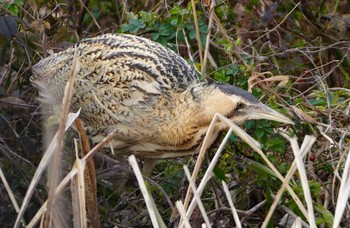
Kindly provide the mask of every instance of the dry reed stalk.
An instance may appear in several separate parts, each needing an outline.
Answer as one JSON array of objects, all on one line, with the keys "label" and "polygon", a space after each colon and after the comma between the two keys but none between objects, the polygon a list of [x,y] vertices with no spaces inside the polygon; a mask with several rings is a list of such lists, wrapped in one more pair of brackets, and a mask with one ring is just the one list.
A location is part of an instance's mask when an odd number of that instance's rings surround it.
[{"label": "dry reed stalk", "polygon": [[[187,166],[183,165],[185,166],[183,167],[188,181],[193,193],[195,199],[199,208],[206,225],[209,228],[211,228],[211,225],[202,202],[201,203],[200,192],[199,194],[195,183],[192,181],[190,172]],[[182,216],[181,216],[182,218],[184,217]]]},{"label": "dry reed stalk", "polygon": [[49,184],[48,182],[49,192],[46,216],[45,215],[43,226],[45,228],[51,227],[56,222],[59,227],[61,226],[59,217],[55,218],[61,214],[61,210],[55,206],[58,206],[55,202],[56,198],[55,191],[58,185],[61,178],[62,154],[65,142],[65,125],[67,121],[69,111],[74,88],[75,80],[75,76],[80,68],[78,52],[77,50],[74,54],[71,73],[68,78],[67,81],[62,102],[62,110],[61,108],[59,127],[57,133],[57,147],[52,161],[51,170],[52,171],[49,176]]},{"label": "dry reed stalk", "polygon": [[[274,166],[269,160],[266,156],[261,150],[259,144],[250,136],[244,131],[225,117],[219,114],[216,114],[213,119],[209,127],[198,156],[197,160],[192,176],[192,180],[195,181],[199,172],[201,164],[204,159],[204,155],[208,147],[207,143],[207,138],[209,138],[212,133],[214,124],[216,121],[220,120],[228,125],[237,136],[238,136],[260,155],[269,167],[281,181],[283,184],[285,181],[285,179]],[[286,187],[288,191],[299,208],[306,218],[308,218],[308,213],[303,204],[287,182]],[[186,196],[184,206],[187,210],[187,216],[190,217],[193,211],[196,204],[196,202],[193,198],[189,209],[188,207],[191,195],[191,189],[189,186]],[[205,181],[207,181],[208,177],[207,172],[204,176],[202,181],[198,188],[198,192],[202,191],[202,187],[204,189],[205,185]],[[216,155],[220,153],[220,148],[224,146],[223,141],[220,146],[216,154]],[[215,155],[213,159],[214,161]]]},{"label": "dry reed stalk", "polygon": [[85,196],[86,188],[84,171],[87,163],[83,162],[80,158],[79,160],[78,144],[76,139],[74,139],[75,148],[76,154],[76,160],[74,164],[73,165],[73,169],[77,169],[77,175],[73,176],[71,180],[71,188],[73,215],[73,221],[74,227],[77,227],[86,228],[87,226],[86,205],[87,207],[86,200],[86,194]]},{"label": "dry reed stalk", "polygon": [[129,163],[131,165],[139,185],[141,191],[145,201],[151,220],[153,227],[158,228],[165,228],[166,226],[160,215],[158,210],[151,195],[148,191],[145,183],[142,176],[141,171],[137,163],[136,159],[134,155],[132,155],[128,157]]},{"label": "dry reed stalk", "polygon": [[[87,210],[89,215],[89,219],[93,227],[96,228],[102,227],[101,226],[98,210],[97,195],[97,186],[96,173],[94,161],[92,157],[86,161],[85,176],[85,191]],[[79,118],[75,121],[75,125],[79,133],[81,145],[81,154],[83,158],[91,149],[90,143],[82,122]]]},{"label": "dry reed stalk", "polygon": [[227,185],[223,180],[222,182],[223,187],[226,197],[227,201],[228,200],[232,213],[235,223],[237,228],[241,228],[242,227],[236,208],[234,206],[229,190],[228,186]]},{"label": "dry reed stalk", "polygon": [[341,180],[340,187],[338,192],[338,196],[336,206],[334,217],[333,228],[339,227],[342,218],[346,208],[350,194],[350,151],[349,149],[347,156],[344,167],[344,171]]},{"label": "dry reed stalk", "polygon": [[[297,168],[296,165],[296,161],[293,161],[293,162],[285,178],[285,180],[279,190],[275,197],[274,201],[270,207],[269,212],[268,212],[262,225],[263,227],[267,225],[269,221],[272,216],[274,211],[277,206],[278,205],[287,185],[294,174]],[[306,136],[299,151],[299,155],[301,158],[305,157],[306,153],[310,151],[312,146],[314,142],[314,139],[307,137]],[[281,134],[289,138],[286,134],[282,133]]]}]

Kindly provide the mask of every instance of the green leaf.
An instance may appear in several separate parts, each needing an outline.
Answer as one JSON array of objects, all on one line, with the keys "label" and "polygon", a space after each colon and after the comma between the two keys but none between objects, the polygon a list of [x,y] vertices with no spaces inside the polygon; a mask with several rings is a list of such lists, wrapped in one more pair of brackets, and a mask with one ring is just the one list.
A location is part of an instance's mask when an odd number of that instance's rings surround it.
[{"label": "green leaf", "polygon": [[[275,133],[273,128],[267,127],[269,128],[265,128],[265,131],[270,134],[274,134]],[[270,126],[270,123],[269,124]]]},{"label": "green leaf", "polygon": [[240,72],[240,70],[238,66],[234,64],[232,64],[229,69],[228,69],[226,74],[229,75],[235,76],[236,75]]},{"label": "green leaf", "polygon": [[223,69],[214,73],[214,79],[221,82],[225,82],[227,83],[230,79],[230,77],[226,76],[226,71]]},{"label": "green leaf", "polygon": [[153,40],[157,40],[159,37],[159,33],[154,33],[153,35],[152,33],[151,39]]},{"label": "green leaf", "polygon": [[130,24],[137,26],[139,25],[139,20],[135,18],[131,19],[130,20]]},{"label": "green leaf", "polygon": [[206,35],[202,34],[201,33],[200,38],[203,48],[206,44]]},{"label": "green leaf", "polygon": [[215,167],[213,171],[216,177],[220,180],[226,180],[226,178],[224,170],[218,167]]},{"label": "green leaf", "polygon": [[324,99],[323,98],[321,99],[317,98],[319,99],[311,99],[309,100],[310,104],[315,106],[318,105],[323,106],[327,105],[327,101]]},{"label": "green leaf", "polygon": [[237,137],[237,136],[231,134],[229,137],[229,141],[234,143],[235,142],[239,141]]},{"label": "green leaf", "polygon": [[200,26],[199,27],[199,31],[202,33],[206,34],[207,33],[208,27],[204,24]]},{"label": "green leaf", "polygon": [[275,137],[274,139],[267,141],[268,142],[264,145],[266,150],[270,150],[275,151],[281,153],[285,153],[286,146],[285,145],[285,141],[283,140],[279,137]]},{"label": "green leaf", "polygon": [[250,121],[246,121],[244,124],[245,128],[250,129],[256,126],[256,122],[253,120],[248,120]]},{"label": "green leaf", "polygon": [[167,39],[170,40],[174,38],[175,38],[176,34],[176,31],[173,29],[169,29],[168,31],[169,35],[167,35]]},{"label": "green leaf", "polygon": [[261,129],[257,129],[255,132],[255,135],[259,138],[263,137],[265,133],[265,131]]},{"label": "green leaf", "polygon": [[285,145],[282,141],[282,143],[275,145],[271,148],[272,150],[280,153],[284,153],[285,151]]},{"label": "green leaf", "polygon": [[195,39],[196,35],[196,31],[195,30],[191,30],[189,34],[189,38],[192,40]]},{"label": "green leaf", "polygon": [[287,166],[286,162],[282,162],[279,166],[279,171],[283,174],[287,172]]},{"label": "green leaf", "polygon": [[162,36],[169,36],[170,34],[169,30],[163,30],[158,33]]},{"label": "green leaf", "polygon": [[138,27],[142,29],[146,27],[146,24],[142,22],[140,23],[139,23]]},{"label": "green leaf", "polygon": [[178,40],[182,42],[185,41],[184,36],[183,30],[178,30],[177,32],[177,36]]},{"label": "green leaf", "polygon": [[162,36],[158,36],[160,37],[157,39],[157,43],[158,42],[164,46],[168,45],[167,44],[167,40]]},{"label": "green leaf", "polygon": [[[326,208],[321,205],[317,204],[314,205],[316,211],[321,214],[322,217],[324,222],[327,224],[327,227],[332,227],[334,219],[334,218],[331,212]],[[321,224],[316,224],[319,225]]]},{"label": "green leaf", "polygon": [[266,166],[254,161],[249,159],[249,161],[247,158],[246,162],[248,166],[246,166],[246,167],[251,169],[255,171],[260,174],[264,174],[270,176],[275,177],[277,178],[276,174],[270,169]]},{"label": "green leaf", "polygon": [[13,4],[11,5],[10,5],[9,9],[13,15],[18,15],[19,10],[17,5]]},{"label": "green leaf", "polygon": [[170,24],[166,23],[167,24],[162,24],[159,26],[159,30],[167,30],[170,26]]},{"label": "green leaf", "polygon": [[131,25],[127,24],[123,25],[122,25],[121,29],[121,33],[122,31],[123,33],[129,31],[131,27]]},{"label": "green leaf", "polygon": [[130,26],[132,27],[128,30],[132,33],[137,33],[137,32],[139,29],[139,27],[135,26]]},{"label": "green leaf", "polygon": [[177,26],[178,20],[177,16],[176,18],[172,19],[170,22],[170,24],[175,26],[176,24]]}]

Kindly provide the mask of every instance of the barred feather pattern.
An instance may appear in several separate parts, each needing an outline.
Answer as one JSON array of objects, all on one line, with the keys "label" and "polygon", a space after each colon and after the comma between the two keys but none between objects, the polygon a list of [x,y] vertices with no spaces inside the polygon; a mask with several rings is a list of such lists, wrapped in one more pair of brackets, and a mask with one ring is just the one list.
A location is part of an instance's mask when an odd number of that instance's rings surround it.
[{"label": "barred feather pattern", "polygon": [[210,120],[200,113],[201,105],[198,100],[204,88],[209,95],[211,90],[216,91],[216,87],[205,82],[200,82],[195,72],[184,59],[168,48],[147,39],[131,35],[121,35],[107,34],[92,38],[85,39],[64,51],[52,55],[42,60],[33,67],[33,75],[30,80],[38,87],[40,98],[43,102],[51,104],[61,104],[66,83],[72,67],[74,52],[78,52],[80,68],[76,76],[75,90],[72,101],[72,112],[82,108],[81,118],[87,126],[87,131],[96,143],[112,131],[117,129],[117,135],[113,141],[114,147],[124,152],[136,154],[140,156],[156,158],[185,156],[192,153],[198,146],[203,138]]}]

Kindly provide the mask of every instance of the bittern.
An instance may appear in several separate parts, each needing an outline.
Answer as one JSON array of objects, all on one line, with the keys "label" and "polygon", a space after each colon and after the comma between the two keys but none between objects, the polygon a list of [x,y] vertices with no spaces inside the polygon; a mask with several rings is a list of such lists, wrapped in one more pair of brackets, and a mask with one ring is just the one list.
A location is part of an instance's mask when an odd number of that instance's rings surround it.
[{"label": "bittern", "polygon": [[[236,123],[240,123],[252,119],[267,119],[287,123],[293,123],[290,119],[265,105],[250,93],[231,85],[200,80],[189,64],[181,57],[170,49],[148,39],[132,35],[123,35],[107,34],[92,38],[85,39],[64,51],[54,54],[42,60],[33,67],[32,81],[38,88],[41,101],[52,104],[61,104],[67,79],[71,73],[73,58],[76,51],[79,57],[80,69],[75,76],[76,80],[74,93],[71,107],[73,112],[81,108],[81,117],[93,142],[98,142],[112,131],[117,130],[116,135],[111,142],[114,148],[119,151],[130,154],[134,154],[139,157],[156,159],[181,157],[195,153],[204,136],[215,113],[220,113]],[[218,122],[209,143],[213,143],[220,133],[227,128],[225,124]]]}]

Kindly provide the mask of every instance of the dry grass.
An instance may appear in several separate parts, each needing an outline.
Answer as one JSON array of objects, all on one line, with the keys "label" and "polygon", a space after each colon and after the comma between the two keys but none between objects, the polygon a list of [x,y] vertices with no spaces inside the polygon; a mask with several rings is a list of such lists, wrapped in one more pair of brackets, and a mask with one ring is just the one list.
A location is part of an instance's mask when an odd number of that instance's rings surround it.
[{"label": "dry grass", "polygon": [[[310,227],[316,227],[315,218],[315,214],[309,188],[305,165],[303,159],[310,151],[315,141],[315,137],[311,136],[306,136],[301,146],[299,146],[295,137],[290,137],[285,133],[280,132],[284,137],[290,141],[295,158],[285,178],[276,170],[270,162],[267,162],[271,169],[281,180],[281,186],[267,215],[262,227],[266,227],[271,216],[275,210],[286,187],[290,193],[298,203],[299,208],[304,214],[307,219],[304,223],[308,223]],[[262,153],[257,142],[248,135],[241,129],[222,116],[218,115],[213,119],[213,123],[219,120],[227,123],[230,128],[215,154],[201,180],[197,180],[195,173],[201,166],[201,157],[207,150],[206,145],[206,141],[211,135],[211,128],[209,129],[200,154],[197,161],[197,165],[191,178],[187,165],[183,167],[189,182],[188,193],[186,197],[191,202],[189,206],[183,204],[179,199],[176,203],[181,219],[179,227],[189,227],[189,221],[194,210],[197,204],[207,227],[211,227],[211,223],[205,211],[204,204],[201,200],[201,196],[209,181],[214,175],[213,170],[220,158],[222,150],[232,132],[237,135],[249,145],[267,161],[267,157]],[[68,183],[71,182],[72,202],[75,207],[73,206],[74,227],[87,227],[87,219],[86,214],[84,171],[87,159],[104,143],[108,142],[110,136],[81,159],[77,158],[75,164],[67,176],[58,184],[53,195],[49,197],[37,214],[28,225],[28,227],[34,227],[39,221],[43,222],[42,218],[47,210],[50,197],[56,198],[64,189],[68,187]],[[134,156],[130,156],[129,161],[134,171],[146,203],[151,220],[154,227],[166,227],[160,215],[156,205],[146,186]],[[337,206],[335,214],[334,227],[338,226],[346,205],[346,201],[350,188],[349,173],[345,172],[342,177],[338,194]],[[289,187],[291,179],[297,169],[298,171],[303,188],[306,205],[301,201]],[[242,226],[226,183],[222,182],[227,200],[232,211],[232,216],[238,228]],[[28,202],[33,189],[44,169],[38,169],[37,174],[33,180],[31,186],[28,190],[26,200],[23,202]],[[24,211],[26,203],[23,203],[15,226],[17,227]],[[301,227],[301,218],[297,216],[293,226],[297,227]],[[57,138],[54,138],[49,148],[53,148],[57,143]],[[350,162],[348,155],[344,169],[348,170]],[[41,163],[46,165],[49,163],[45,156]],[[47,155],[52,153],[53,149],[48,149]],[[68,122],[72,123],[72,118],[68,118]],[[196,179],[199,183],[198,188],[196,185]],[[53,217],[52,222],[57,220]],[[78,117],[75,114],[73,118]],[[8,191],[11,191],[8,186]]]},{"label": "dry grass", "polygon": [[[214,1],[200,1],[211,3],[204,6],[193,0],[188,3],[198,11],[192,11],[196,36],[194,41],[189,38],[189,31],[184,31],[185,42],[177,45],[179,53],[185,47],[184,53],[202,75],[209,78],[234,65],[243,70],[248,91],[262,90],[261,98],[295,118],[297,125],[287,131],[278,128],[279,134],[283,136],[287,146],[284,155],[271,150],[261,149],[259,143],[248,134],[255,135],[252,129],[244,131],[220,115],[215,116],[214,121],[224,121],[230,128],[212,157],[208,153],[207,139],[211,136],[211,127],[203,143],[194,168],[189,161],[183,168],[183,178],[187,180],[176,182],[177,194],[166,196],[171,206],[175,201],[176,209],[158,201],[160,194],[168,194],[166,190],[158,191],[168,180],[161,175],[167,176],[174,165],[169,165],[152,178],[150,184],[144,183],[136,163],[132,161],[138,185],[134,180],[126,180],[131,187],[115,200],[113,179],[101,178],[98,185],[113,189],[111,193],[97,189],[102,224],[106,226],[125,225],[120,218],[124,215],[135,218],[127,224],[143,224],[164,227],[166,222],[179,217],[181,221],[175,220],[178,226],[190,227],[196,223],[208,227],[217,225],[219,220],[225,224],[238,227],[260,225],[266,228],[272,220],[277,225],[291,227],[316,227],[318,220],[324,219],[320,227],[345,227],[350,216],[349,208],[350,180],[350,135],[349,126],[350,106],[349,73],[348,69],[350,44],[342,31],[328,30],[328,26],[334,29],[341,17],[332,17],[327,26],[309,15],[315,15],[313,1],[297,3],[290,1],[279,3],[277,11],[264,0],[259,7],[249,7],[238,2],[234,7],[230,2]],[[88,227],[90,216],[86,209],[86,180],[83,175],[87,168],[86,162],[111,138],[112,134],[80,158],[76,156],[74,165],[69,171],[61,167],[65,132],[80,114],[68,114],[70,95],[66,95],[59,130],[50,142],[43,156],[26,152],[38,150],[36,146],[27,146],[24,136],[38,141],[38,111],[31,94],[25,93],[19,96],[21,88],[27,91],[23,81],[34,60],[65,41],[104,32],[115,32],[122,23],[127,23],[127,9],[135,13],[144,8],[166,18],[171,7],[178,5],[185,8],[182,0],[170,6],[166,0],[146,7],[143,0],[134,5],[129,1],[115,1],[120,3],[115,19],[93,8],[100,5],[95,1],[77,1],[72,5],[74,18],[66,18],[67,12],[64,4],[53,6],[33,0],[30,5],[20,5],[19,10],[23,15],[18,21],[17,34],[12,36],[8,45],[9,53],[5,63],[0,59],[0,70],[1,96],[1,145],[0,176],[3,184],[0,189],[3,196],[10,198],[4,204],[10,205],[16,215],[15,227],[24,226],[32,227],[68,224],[77,227]],[[51,212],[54,201],[71,202],[66,216]],[[213,170],[227,164],[237,167],[243,166],[243,172],[225,167],[225,181],[218,178]],[[327,11],[343,14],[339,5],[345,1],[337,1],[336,5],[325,0]],[[201,45],[199,22],[204,19],[207,26],[206,43]],[[230,83],[240,84],[240,75],[226,77]],[[231,134],[239,136],[246,144],[229,141]],[[113,162],[108,175],[114,174],[116,162],[104,157],[103,162]],[[34,216],[30,216],[32,211],[31,202],[41,205]],[[77,154],[80,149],[77,142],[70,154]],[[254,194],[248,195],[249,191],[263,195],[253,201]],[[266,181],[270,186],[259,185],[257,179]],[[258,171],[254,169],[251,160],[260,165]],[[145,30],[138,33],[145,36],[153,32]],[[144,204],[149,211],[148,215],[142,214]],[[49,191],[44,187],[47,180],[51,182]],[[13,179],[23,184],[24,193]],[[112,26],[107,26],[111,19],[118,21]],[[48,166],[53,167],[53,171],[45,175]],[[312,189],[316,182],[319,186],[318,192]],[[283,162],[287,164],[286,170],[280,167]],[[220,213],[229,218],[225,223]],[[36,170],[32,176],[28,166]],[[263,21],[263,17],[272,18],[269,22]],[[0,8],[10,16],[9,9]],[[229,154],[232,163],[225,162]],[[242,205],[242,199],[252,201]],[[181,160],[177,161],[183,165],[188,161]],[[49,216],[45,223],[44,216],[48,212]],[[282,220],[293,220],[282,224]],[[232,145],[237,149],[233,154]],[[92,20],[84,22],[84,17]],[[38,194],[47,191],[48,195]],[[66,88],[73,86],[72,81]],[[142,195],[137,191],[140,186]],[[103,17],[97,18],[99,12]]]}]

